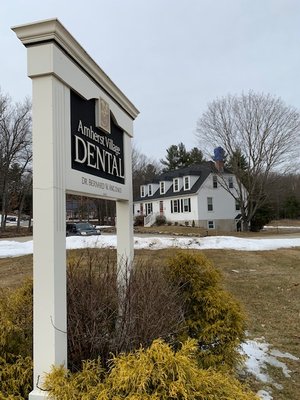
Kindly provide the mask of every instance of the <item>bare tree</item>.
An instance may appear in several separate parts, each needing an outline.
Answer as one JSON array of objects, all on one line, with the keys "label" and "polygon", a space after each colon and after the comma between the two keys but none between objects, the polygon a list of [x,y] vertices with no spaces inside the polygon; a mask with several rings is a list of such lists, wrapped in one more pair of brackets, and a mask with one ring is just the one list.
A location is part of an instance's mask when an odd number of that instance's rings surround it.
[{"label": "bare tree", "polygon": [[8,196],[9,178],[11,169],[14,164],[18,164],[21,170],[25,172],[31,161],[32,154],[31,145],[31,104],[27,98],[23,103],[12,104],[10,97],[0,94],[0,173],[1,177],[0,182],[0,197],[2,213],[1,229],[5,229],[5,217],[8,211]]},{"label": "bare tree", "polygon": [[[21,224],[21,219],[24,209],[26,203],[27,203],[27,210],[29,218],[28,223],[28,229],[31,230],[32,203],[29,199],[32,199],[32,172],[29,168],[21,171],[21,175],[16,190],[18,196],[17,199],[18,203],[17,204],[17,231],[19,232]],[[29,205],[29,211],[28,209]]]},{"label": "bare tree", "polygon": [[[281,99],[270,95],[258,94],[251,91],[249,93],[238,96],[228,96],[214,101],[208,105],[208,109],[197,122],[197,134],[201,148],[205,147],[211,151],[215,147],[221,146],[225,151],[227,158],[231,159],[231,168],[236,177],[235,190],[228,190],[240,203],[243,222],[246,229],[257,210],[268,200],[266,189],[267,182],[281,174],[285,173],[299,161],[300,113],[293,108],[284,104]],[[240,162],[233,162],[237,154],[243,155],[247,168],[241,168]],[[244,186],[248,191],[243,191]],[[222,173],[219,178],[222,180]]]},{"label": "bare tree", "polygon": [[140,186],[146,182],[152,180],[154,176],[159,174],[161,169],[159,163],[154,160],[149,158],[138,150],[136,146],[133,146],[132,151],[132,166],[133,188],[133,198],[139,195]]}]

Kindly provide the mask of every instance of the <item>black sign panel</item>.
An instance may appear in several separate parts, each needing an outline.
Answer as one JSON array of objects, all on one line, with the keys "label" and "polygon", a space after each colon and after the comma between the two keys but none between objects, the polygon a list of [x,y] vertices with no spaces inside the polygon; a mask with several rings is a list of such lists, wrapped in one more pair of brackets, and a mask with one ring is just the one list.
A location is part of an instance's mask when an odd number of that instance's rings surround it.
[{"label": "black sign panel", "polygon": [[111,133],[105,133],[95,126],[95,99],[90,100],[86,100],[79,96],[75,92],[71,91],[71,152],[72,168],[79,171],[116,182],[124,184],[124,158],[123,137],[124,133],[122,129],[116,125],[111,115],[110,116]]}]

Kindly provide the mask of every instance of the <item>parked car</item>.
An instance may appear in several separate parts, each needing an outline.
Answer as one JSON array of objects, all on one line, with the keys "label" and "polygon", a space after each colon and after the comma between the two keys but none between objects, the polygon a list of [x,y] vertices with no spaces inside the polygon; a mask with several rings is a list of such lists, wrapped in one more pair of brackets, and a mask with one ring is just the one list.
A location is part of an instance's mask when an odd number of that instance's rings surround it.
[{"label": "parked car", "polygon": [[13,216],[7,216],[6,219],[7,222],[17,222],[17,217]]},{"label": "parked car", "polygon": [[66,226],[66,235],[69,236],[77,235],[82,236],[100,235],[101,233],[100,229],[96,228],[91,224],[87,222],[77,222],[75,223],[67,223]]}]

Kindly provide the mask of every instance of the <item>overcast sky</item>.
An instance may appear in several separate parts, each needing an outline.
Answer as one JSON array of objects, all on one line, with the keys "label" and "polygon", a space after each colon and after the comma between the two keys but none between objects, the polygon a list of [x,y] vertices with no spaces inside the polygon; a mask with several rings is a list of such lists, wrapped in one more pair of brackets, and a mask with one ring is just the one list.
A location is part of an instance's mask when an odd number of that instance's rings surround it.
[{"label": "overcast sky", "polygon": [[280,97],[288,104],[300,109],[300,0],[75,0],[26,0],[2,0],[0,14],[1,62],[0,67],[0,85],[2,92],[9,93],[15,101],[22,100],[27,96],[31,96],[31,82],[26,73],[26,50],[9,27],[16,25],[56,17],[85,49],[90,55],[139,110],[140,114],[135,122],[135,143],[141,152],[157,160],[164,157],[169,146],[183,141],[188,150],[197,145],[195,133],[197,120],[206,109],[208,102],[228,94],[238,94],[251,90],[267,93]]}]

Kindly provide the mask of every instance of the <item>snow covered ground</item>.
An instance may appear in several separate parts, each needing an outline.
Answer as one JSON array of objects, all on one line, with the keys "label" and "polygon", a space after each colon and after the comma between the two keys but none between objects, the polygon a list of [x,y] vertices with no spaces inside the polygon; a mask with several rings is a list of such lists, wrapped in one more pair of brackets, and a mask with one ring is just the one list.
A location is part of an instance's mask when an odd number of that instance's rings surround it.
[{"label": "snow covered ground", "polygon": [[[244,251],[251,251],[274,250],[280,248],[300,247],[300,238],[286,238],[282,239],[270,238],[266,239],[260,238],[255,239],[251,238],[241,238],[230,236],[218,236],[198,238],[152,236],[153,237],[134,237],[134,245],[135,249],[152,249],[154,250],[173,247],[173,248],[190,249],[230,249]],[[99,236],[83,237],[75,236],[66,238],[66,245],[67,249],[74,249],[90,247],[104,247],[115,248],[117,240],[116,235],[103,235]],[[0,240],[0,257],[11,257],[32,254],[33,250],[33,241],[19,242],[8,240]]]},{"label": "snow covered ground", "polygon": [[[251,251],[274,250],[280,248],[300,247],[300,238],[268,239],[261,238],[257,239],[247,238],[240,238],[228,236],[221,236],[198,238],[172,237],[155,236],[151,237],[134,237],[134,249],[152,249],[154,250],[173,247],[173,248],[192,249],[232,249],[242,251]],[[285,363],[278,358],[283,359],[287,358],[295,360],[300,359],[288,353],[282,353],[277,350],[271,348],[269,344],[261,340],[248,340],[242,346],[242,350],[246,356],[245,368],[250,373],[256,376],[256,378],[265,384],[273,384],[276,388],[276,382],[272,382],[267,372],[267,365],[271,365],[275,367],[280,368],[285,376],[290,377],[290,372]],[[116,235],[100,235],[102,236],[82,237],[66,237],[66,249],[74,249],[90,247],[107,248],[116,248]],[[33,253],[33,241],[21,242],[6,240],[0,240],[0,257],[15,257]],[[260,390],[257,394],[262,400],[272,400],[273,398],[270,392],[266,390]]]},{"label": "snow covered ground", "polygon": [[294,230],[292,229],[299,230],[300,228],[300,226],[281,225],[275,226],[277,225],[271,226],[273,225],[271,225],[264,226],[263,230],[274,229],[287,229]]}]

